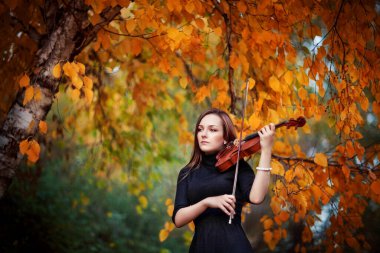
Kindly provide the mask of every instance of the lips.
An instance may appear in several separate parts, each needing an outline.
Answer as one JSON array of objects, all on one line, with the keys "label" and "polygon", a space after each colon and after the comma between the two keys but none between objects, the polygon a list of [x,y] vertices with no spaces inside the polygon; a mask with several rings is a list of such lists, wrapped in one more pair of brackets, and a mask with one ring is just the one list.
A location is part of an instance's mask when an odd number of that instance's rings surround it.
[{"label": "lips", "polygon": [[205,141],[201,141],[201,144],[208,144],[210,142]]}]

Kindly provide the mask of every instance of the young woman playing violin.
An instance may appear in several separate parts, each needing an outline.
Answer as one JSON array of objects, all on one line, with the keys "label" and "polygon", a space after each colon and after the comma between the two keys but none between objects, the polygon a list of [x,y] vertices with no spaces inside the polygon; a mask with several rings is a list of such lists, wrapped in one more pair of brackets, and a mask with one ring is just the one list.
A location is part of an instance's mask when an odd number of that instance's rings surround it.
[{"label": "young woman playing violin", "polygon": [[[231,195],[236,167],[232,166],[227,170],[221,172],[215,167],[217,153],[223,149],[227,144],[236,139],[233,123],[227,113],[218,109],[211,109],[202,113],[197,120],[194,136],[194,146],[190,161],[179,173],[177,185],[174,209],[172,219],[176,227],[181,227],[194,220],[195,225],[195,232],[189,252],[210,253],[236,252],[240,253],[253,252],[252,248],[241,225],[241,213],[243,205],[247,202],[255,204],[261,203],[267,193],[270,179],[270,162],[276,126],[272,123],[263,127],[258,133],[260,138],[261,154],[256,176],[251,167],[241,158],[239,165],[235,195]],[[232,223],[227,222],[230,216],[232,219]]]}]

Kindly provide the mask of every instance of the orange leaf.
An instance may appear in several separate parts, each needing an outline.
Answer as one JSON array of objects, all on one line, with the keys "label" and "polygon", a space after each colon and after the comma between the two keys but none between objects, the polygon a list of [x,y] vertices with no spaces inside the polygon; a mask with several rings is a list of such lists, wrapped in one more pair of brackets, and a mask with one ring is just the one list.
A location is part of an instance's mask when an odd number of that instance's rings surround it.
[{"label": "orange leaf", "polygon": [[44,134],[48,133],[47,132],[47,126],[46,122],[41,120],[39,123],[39,131]]},{"label": "orange leaf", "polygon": [[200,102],[202,102],[205,98],[210,96],[210,89],[206,86],[202,86],[197,92],[195,97],[195,101],[199,103]]},{"label": "orange leaf", "polygon": [[60,78],[61,76],[61,67],[60,63],[59,63],[55,65],[52,72],[54,78]]},{"label": "orange leaf", "polygon": [[34,163],[39,159],[40,149],[39,143],[34,140],[33,139],[30,143],[30,147],[27,152],[28,158],[28,160]]},{"label": "orange leaf", "polygon": [[274,224],[272,219],[266,219],[263,223],[264,229],[266,230],[270,229],[273,225]]},{"label": "orange leaf", "polygon": [[307,97],[307,92],[302,86],[298,91],[298,96],[299,96],[301,100],[305,100]]},{"label": "orange leaf", "polygon": [[20,80],[19,83],[20,87],[25,87],[29,86],[30,82],[30,77],[29,79],[28,75],[24,74]]},{"label": "orange leaf", "polygon": [[34,90],[33,86],[28,86],[25,92],[24,100],[23,101],[23,105],[25,105],[33,98],[34,94]]},{"label": "orange leaf", "polygon": [[345,165],[343,165],[342,168],[343,173],[346,179],[348,180],[350,176],[350,169]]},{"label": "orange leaf", "polygon": [[230,65],[233,69],[237,69],[239,67],[240,61],[236,54],[234,53],[232,53],[230,59]]},{"label": "orange leaf", "polygon": [[271,165],[272,169],[271,174],[282,176],[284,176],[285,172],[284,168],[282,164],[276,160],[272,160]]},{"label": "orange leaf", "polygon": [[269,84],[272,89],[277,92],[280,92],[281,90],[280,83],[276,76],[272,75],[269,79]]},{"label": "orange leaf", "polygon": [[314,158],[314,162],[319,165],[323,167],[327,167],[328,164],[326,155],[325,155],[322,153],[317,153]]},{"label": "orange leaf", "polygon": [[135,19],[130,19],[126,21],[126,28],[129,33],[131,33],[135,30],[137,23]]},{"label": "orange leaf", "polygon": [[237,9],[240,11],[238,12],[245,13],[247,9],[246,3],[245,5],[244,1],[238,1],[237,5]]},{"label": "orange leaf", "polygon": [[380,181],[378,180],[376,181],[374,181],[371,185],[371,189],[375,194],[380,195]]},{"label": "orange leaf", "polygon": [[25,140],[21,141],[19,145],[19,150],[21,154],[25,155],[27,151],[29,148],[29,142],[26,138]]},{"label": "orange leaf", "polygon": [[284,222],[288,220],[290,216],[288,212],[284,211],[281,211],[279,215],[278,216],[282,222]]}]

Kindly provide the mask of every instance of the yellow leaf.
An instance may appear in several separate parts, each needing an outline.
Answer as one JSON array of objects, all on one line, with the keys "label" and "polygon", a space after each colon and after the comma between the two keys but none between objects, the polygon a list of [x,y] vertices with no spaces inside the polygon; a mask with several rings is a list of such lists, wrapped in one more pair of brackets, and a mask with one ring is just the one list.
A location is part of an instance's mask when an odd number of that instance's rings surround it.
[{"label": "yellow leaf", "polygon": [[25,87],[29,86],[30,82],[29,76],[25,74],[24,74],[20,80],[19,83],[20,87]]},{"label": "yellow leaf", "polygon": [[380,181],[378,180],[376,181],[374,181],[371,185],[371,189],[375,194],[380,195]]},{"label": "yellow leaf", "polygon": [[74,75],[72,79],[72,82],[74,86],[78,89],[81,89],[83,85],[83,81],[82,80],[78,75]]},{"label": "yellow leaf", "polygon": [[165,206],[166,204],[167,206],[172,204],[173,203],[171,198],[167,198],[165,202]]},{"label": "yellow leaf", "polygon": [[80,95],[80,91],[77,89],[72,89],[70,93],[70,97],[75,101],[79,100]]},{"label": "yellow leaf", "polygon": [[82,75],[86,74],[85,73],[85,65],[81,63],[78,62],[77,65],[79,68],[79,73]]},{"label": "yellow leaf", "polygon": [[26,138],[25,140],[21,141],[19,145],[19,150],[22,155],[25,155],[27,151],[29,148],[29,142]]},{"label": "yellow leaf", "polygon": [[190,229],[193,233],[195,230],[195,226],[194,222],[192,222],[188,223],[189,230]]},{"label": "yellow leaf", "polygon": [[316,153],[315,157],[314,158],[314,162],[319,165],[323,167],[327,167],[328,164],[326,155],[325,155],[322,153]]},{"label": "yellow leaf", "polygon": [[93,86],[93,82],[92,79],[86,76],[83,77],[83,82],[85,87],[92,90]]},{"label": "yellow leaf", "polygon": [[36,87],[34,94],[35,92],[34,97],[34,98],[36,101],[40,101],[42,98],[42,93],[40,88],[38,87]]},{"label": "yellow leaf", "polygon": [[293,170],[288,170],[287,172],[286,170],[285,177],[285,178],[287,182],[291,182],[293,180],[294,176]]},{"label": "yellow leaf", "polygon": [[272,75],[269,79],[269,84],[272,89],[277,92],[280,92],[281,90],[280,83],[276,76]]},{"label": "yellow leaf", "polygon": [[253,89],[256,83],[256,81],[254,79],[250,78],[248,80],[249,84],[248,82],[248,88],[249,90]]},{"label": "yellow leaf", "polygon": [[54,78],[60,78],[61,76],[61,67],[60,63],[59,63],[55,65],[52,72]]},{"label": "yellow leaf", "polygon": [[34,90],[33,86],[28,86],[25,92],[23,103],[23,105],[25,105],[33,98],[34,94]]},{"label": "yellow leaf", "polygon": [[140,196],[138,200],[139,200],[139,202],[143,208],[146,208],[148,205],[148,201],[146,197],[144,196]]},{"label": "yellow leaf", "polygon": [[41,120],[39,123],[39,131],[44,134],[48,133],[47,132],[47,126],[46,122]]},{"label": "yellow leaf", "polygon": [[169,204],[171,205],[168,205],[167,210],[167,214],[170,216],[174,215],[173,214],[174,209],[174,205],[173,204]]},{"label": "yellow leaf", "polygon": [[75,70],[74,70],[72,65],[68,62],[66,62],[63,66],[63,68],[64,74],[72,79],[72,76],[75,75],[76,75],[76,74]]},{"label": "yellow leaf", "polygon": [[289,85],[291,85],[293,81],[293,73],[291,71],[287,71],[284,76],[285,82]]},{"label": "yellow leaf", "polygon": [[126,28],[129,33],[131,33],[135,30],[137,23],[135,19],[130,19],[126,21]]},{"label": "yellow leaf", "polygon": [[92,102],[93,98],[93,91],[90,89],[86,87],[82,88],[82,89],[84,92],[86,103],[89,104]]},{"label": "yellow leaf", "polygon": [[176,41],[177,37],[179,37],[180,32],[175,28],[171,28],[173,27],[169,28],[167,31],[167,34],[169,38]]},{"label": "yellow leaf", "polygon": [[193,31],[193,28],[195,28],[191,25],[188,25],[183,28],[183,33],[188,36],[192,36],[191,35]]},{"label": "yellow leaf", "polygon": [[165,229],[161,229],[159,234],[159,238],[160,242],[162,242],[166,240],[169,234],[169,232]]},{"label": "yellow leaf", "polygon": [[187,87],[188,81],[187,83],[187,78],[185,77],[181,77],[180,80],[180,86],[185,89]]},{"label": "yellow leaf", "polygon": [[282,176],[284,176],[285,172],[284,168],[282,164],[276,160],[272,160],[271,163],[271,165],[272,169],[271,174]]}]

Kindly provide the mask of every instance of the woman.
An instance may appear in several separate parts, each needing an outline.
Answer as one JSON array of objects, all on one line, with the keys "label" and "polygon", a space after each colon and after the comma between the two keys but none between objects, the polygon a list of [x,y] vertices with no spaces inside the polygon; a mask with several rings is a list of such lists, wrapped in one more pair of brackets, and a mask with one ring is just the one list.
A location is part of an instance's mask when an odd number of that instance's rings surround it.
[{"label": "woman", "polygon": [[[190,161],[179,173],[173,214],[172,219],[176,227],[181,227],[194,220],[195,225],[195,232],[189,252],[206,253],[219,252],[233,252],[244,253],[253,251],[241,225],[241,214],[242,206],[247,202],[258,204],[262,202],[267,192],[270,179],[270,162],[275,130],[274,124],[272,123],[264,127],[259,131],[261,150],[260,160],[256,176],[251,168],[244,160],[240,160],[239,165],[238,177],[235,196],[231,195],[235,170],[235,165],[223,172],[219,172],[215,166],[217,153],[224,148],[227,143],[236,139],[233,123],[227,113],[218,109],[210,109],[200,115],[196,124],[192,157]],[[233,215],[232,224],[228,224],[229,215]]]}]

